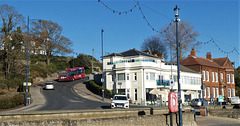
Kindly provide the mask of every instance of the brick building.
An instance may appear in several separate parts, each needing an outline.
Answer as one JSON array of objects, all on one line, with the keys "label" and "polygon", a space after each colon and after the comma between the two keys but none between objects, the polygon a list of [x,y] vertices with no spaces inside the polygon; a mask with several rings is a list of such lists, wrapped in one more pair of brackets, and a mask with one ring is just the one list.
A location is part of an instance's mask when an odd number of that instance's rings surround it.
[{"label": "brick building", "polygon": [[202,97],[206,99],[206,100],[210,100],[210,97],[214,97],[215,101],[216,99],[217,101],[218,95],[223,95],[226,100],[227,100],[233,96],[235,96],[235,91],[234,72],[234,67],[233,67],[231,62],[228,57],[218,58],[212,58],[212,55],[209,51],[206,55],[206,58],[198,57],[196,55],[196,50],[192,49],[190,54],[187,58],[183,59],[180,63],[185,66],[191,69],[202,73],[202,80],[201,78],[202,86]]}]

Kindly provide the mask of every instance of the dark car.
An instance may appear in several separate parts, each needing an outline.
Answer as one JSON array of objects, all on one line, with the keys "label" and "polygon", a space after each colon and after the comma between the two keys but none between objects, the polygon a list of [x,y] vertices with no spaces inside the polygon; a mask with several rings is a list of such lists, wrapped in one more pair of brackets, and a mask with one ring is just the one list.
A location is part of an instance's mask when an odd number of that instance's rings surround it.
[{"label": "dark car", "polygon": [[197,107],[202,106],[207,106],[208,105],[208,101],[203,98],[199,98],[195,99],[192,99],[190,105],[190,106],[194,107],[199,106]]}]

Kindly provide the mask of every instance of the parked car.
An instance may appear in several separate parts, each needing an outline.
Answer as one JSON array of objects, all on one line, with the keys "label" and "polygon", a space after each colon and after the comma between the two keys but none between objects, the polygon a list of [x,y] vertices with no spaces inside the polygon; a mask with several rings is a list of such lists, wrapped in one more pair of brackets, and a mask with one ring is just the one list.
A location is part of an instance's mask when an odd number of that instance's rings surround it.
[{"label": "parked car", "polygon": [[54,83],[52,82],[46,82],[44,86],[44,89],[47,90],[54,90]]},{"label": "parked car", "polygon": [[192,99],[190,105],[191,106],[193,107],[206,106],[208,105],[208,101],[203,98],[198,98],[196,99]]},{"label": "parked car", "polygon": [[111,108],[129,108],[129,99],[125,96],[127,95],[115,95],[112,99],[111,97],[112,102],[111,103]]}]

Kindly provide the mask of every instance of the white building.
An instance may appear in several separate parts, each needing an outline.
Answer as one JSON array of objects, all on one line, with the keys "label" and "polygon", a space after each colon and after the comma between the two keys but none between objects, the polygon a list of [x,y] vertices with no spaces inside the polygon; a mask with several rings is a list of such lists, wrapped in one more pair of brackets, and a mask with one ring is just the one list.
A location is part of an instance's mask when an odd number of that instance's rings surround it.
[{"label": "white building", "polygon": [[[131,49],[121,53],[114,53],[104,56],[103,57],[104,83],[104,85],[107,89],[112,90],[118,93],[127,95],[132,102],[138,104],[143,104],[150,103],[155,96],[148,93],[155,88],[169,92],[171,88],[170,84],[171,76],[172,74],[173,85],[172,87],[175,92],[178,88],[177,79],[177,65],[168,65],[162,61],[159,57],[142,52],[135,49]],[[190,99],[198,97],[198,94],[196,94],[201,91],[201,74],[182,66],[181,65],[180,72],[180,81],[182,93],[182,98],[183,102],[190,100],[186,95],[184,100],[184,92],[191,90],[197,93],[192,95]],[[168,100],[167,96],[161,95],[161,100],[166,101]]]}]

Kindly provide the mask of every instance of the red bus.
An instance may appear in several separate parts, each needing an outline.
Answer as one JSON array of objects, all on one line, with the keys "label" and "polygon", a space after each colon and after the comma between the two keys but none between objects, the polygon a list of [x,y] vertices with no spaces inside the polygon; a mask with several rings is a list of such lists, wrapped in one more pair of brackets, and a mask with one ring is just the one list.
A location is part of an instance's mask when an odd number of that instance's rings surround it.
[{"label": "red bus", "polygon": [[67,68],[64,70],[60,70],[59,73],[59,81],[72,81],[82,78],[86,77],[85,76],[85,71],[84,67],[76,67],[72,68]]}]

